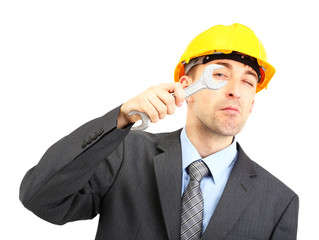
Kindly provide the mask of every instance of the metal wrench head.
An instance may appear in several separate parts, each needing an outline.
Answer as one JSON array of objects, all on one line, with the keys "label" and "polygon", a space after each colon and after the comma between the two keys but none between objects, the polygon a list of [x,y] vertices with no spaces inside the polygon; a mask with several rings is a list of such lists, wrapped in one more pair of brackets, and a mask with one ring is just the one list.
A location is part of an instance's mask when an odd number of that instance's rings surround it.
[{"label": "metal wrench head", "polygon": [[220,69],[224,67],[224,66],[216,64],[210,64],[205,68],[201,77],[199,80],[200,81],[201,81],[206,85],[207,89],[216,90],[220,89],[228,83],[228,81],[217,81],[213,78],[213,74],[214,70]]},{"label": "metal wrench head", "polygon": [[137,111],[132,111],[128,114],[129,116],[133,115],[138,114],[141,118],[142,123],[141,124],[137,126],[133,126],[132,129],[133,130],[142,130],[140,131],[147,129],[149,127],[150,123],[150,119],[146,113]]}]

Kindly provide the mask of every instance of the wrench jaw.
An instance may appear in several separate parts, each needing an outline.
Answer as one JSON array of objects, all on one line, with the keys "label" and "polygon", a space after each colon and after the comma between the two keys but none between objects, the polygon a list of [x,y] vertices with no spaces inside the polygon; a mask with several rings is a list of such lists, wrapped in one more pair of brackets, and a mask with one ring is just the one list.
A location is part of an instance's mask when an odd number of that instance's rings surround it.
[{"label": "wrench jaw", "polygon": [[208,89],[217,90],[225,86],[228,82],[229,81],[224,81],[216,82],[214,79],[213,81],[214,87]]},{"label": "wrench jaw", "polygon": [[150,124],[150,119],[146,113],[137,111],[132,111],[128,114],[129,116],[133,115],[138,114],[141,118],[142,123],[141,124],[137,126],[134,126],[130,129],[134,130],[138,130],[142,131],[148,128]]},{"label": "wrench jaw", "polygon": [[216,90],[217,90],[225,86],[228,82],[229,81],[217,81],[213,78],[213,74],[214,70],[217,70],[223,68],[224,66],[216,64],[210,64],[212,65],[208,65],[204,70],[202,77],[203,77],[203,81],[205,84],[207,89]]}]

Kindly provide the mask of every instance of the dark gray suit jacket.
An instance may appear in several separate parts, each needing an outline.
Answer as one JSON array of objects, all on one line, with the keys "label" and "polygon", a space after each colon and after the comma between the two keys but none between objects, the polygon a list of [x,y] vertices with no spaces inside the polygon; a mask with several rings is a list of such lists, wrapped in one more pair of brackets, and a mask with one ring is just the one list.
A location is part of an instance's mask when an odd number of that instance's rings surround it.
[{"label": "dark gray suit jacket", "polygon": [[[130,127],[120,130],[116,128],[116,123],[119,107],[102,117],[85,124],[50,147],[37,165],[27,172],[21,184],[20,193],[20,199],[25,206],[41,218],[56,224],[63,224],[70,221],[94,218],[98,213],[100,217],[96,239],[100,240],[105,239],[117,240],[134,239],[161,240],[168,239],[179,240],[180,226],[182,164],[180,130],[172,133],[151,134],[146,132],[130,131]],[[291,240],[296,238],[298,211],[298,196],[277,179],[250,159],[238,145],[238,159],[233,169],[220,201],[202,238],[216,240],[229,239],[276,239]]]}]

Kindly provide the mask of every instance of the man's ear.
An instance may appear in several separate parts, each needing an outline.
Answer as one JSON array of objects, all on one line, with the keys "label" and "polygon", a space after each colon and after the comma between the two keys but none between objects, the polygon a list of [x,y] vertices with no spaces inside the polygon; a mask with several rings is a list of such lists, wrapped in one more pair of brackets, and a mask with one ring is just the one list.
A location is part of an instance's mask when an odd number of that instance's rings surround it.
[{"label": "man's ear", "polygon": [[[193,82],[192,78],[186,75],[183,75],[180,79],[180,81],[179,81],[183,88],[184,89],[192,84]],[[191,96],[187,98],[186,101],[187,103],[192,102],[193,102],[193,96]]]},{"label": "man's ear", "polygon": [[192,83],[192,78],[186,75],[185,75],[181,76],[181,77],[179,81],[181,84],[183,88],[183,89],[191,85]]},{"label": "man's ear", "polygon": [[252,103],[251,107],[249,111],[249,114],[253,113],[252,112],[255,101],[255,98]]}]

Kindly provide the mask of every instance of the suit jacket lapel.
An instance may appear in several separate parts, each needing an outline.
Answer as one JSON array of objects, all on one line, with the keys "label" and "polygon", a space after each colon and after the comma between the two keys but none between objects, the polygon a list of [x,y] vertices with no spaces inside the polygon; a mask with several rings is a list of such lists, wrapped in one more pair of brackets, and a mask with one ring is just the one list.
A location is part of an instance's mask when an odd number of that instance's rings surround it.
[{"label": "suit jacket lapel", "polygon": [[256,171],[254,166],[252,162],[245,153],[244,153],[239,144],[237,146],[238,152],[238,156],[237,161],[233,169],[223,193],[219,203],[211,219],[209,224],[204,233],[202,237],[203,240],[208,239],[212,240],[213,239],[220,240],[225,238],[244,210],[248,205],[250,201],[254,195],[256,187]]},{"label": "suit jacket lapel", "polygon": [[180,137],[180,130],[178,131],[163,137],[159,143],[158,147],[164,152],[154,157],[154,166],[161,206],[164,219],[169,239],[180,239],[180,230],[181,202],[181,192],[182,170],[182,159]]}]

